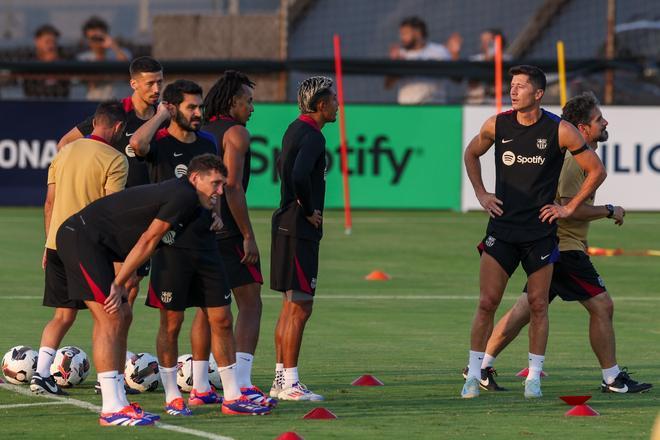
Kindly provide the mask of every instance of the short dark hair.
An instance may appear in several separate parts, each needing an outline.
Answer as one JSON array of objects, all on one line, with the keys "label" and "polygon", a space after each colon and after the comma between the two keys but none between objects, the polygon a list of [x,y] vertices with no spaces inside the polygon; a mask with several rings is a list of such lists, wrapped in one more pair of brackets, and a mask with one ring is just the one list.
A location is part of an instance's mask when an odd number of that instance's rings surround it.
[{"label": "short dark hair", "polygon": [[87,31],[93,29],[100,29],[107,33],[109,32],[109,26],[107,22],[101,18],[97,16],[92,16],[83,24],[82,31],[85,35]]},{"label": "short dark hair", "polygon": [[514,66],[509,69],[509,75],[513,76],[516,75],[527,75],[529,78],[529,82],[531,82],[533,86],[544,91],[546,83],[545,74],[542,70],[535,66],[531,66],[527,64],[523,64],[519,66]]},{"label": "short dark hair", "polygon": [[176,81],[166,86],[163,92],[163,101],[178,106],[184,99],[184,94],[197,95],[203,96],[203,90],[197,83],[187,80],[176,80]]},{"label": "short dark hair", "polygon": [[403,19],[400,23],[400,27],[410,27],[414,29],[419,30],[422,36],[422,37],[426,39],[428,34],[427,30],[427,26],[425,22],[420,18],[416,16],[410,16],[412,17],[407,17]]},{"label": "short dark hair", "polygon": [[194,171],[202,174],[206,174],[213,170],[217,170],[222,175],[226,177],[227,175],[227,169],[223,162],[221,157],[217,155],[208,153],[196,156],[190,161],[188,168],[188,175],[190,176]]},{"label": "short dark hair", "polygon": [[43,24],[36,29],[34,33],[34,38],[38,38],[45,34],[50,34],[56,36],[54,37],[59,37],[60,33],[57,28],[56,29],[53,25],[47,24]]},{"label": "short dark hair", "polygon": [[600,104],[594,93],[590,91],[586,91],[580,95],[574,97],[567,101],[562,110],[562,119],[563,119],[577,127],[580,124],[588,124],[590,123],[593,110],[597,108]]},{"label": "short dark hair", "polygon": [[255,83],[248,78],[248,76],[241,72],[232,70],[226,70],[223,75],[211,88],[204,99],[205,119],[207,122],[209,117],[222,115],[227,116],[231,108],[232,100],[234,96],[240,96],[243,92],[243,85],[254,88]]},{"label": "short dark hair", "polygon": [[131,77],[141,73],[148,73],[159,72],[163,70],[162,65],[158,61],[151,57],[147,56],[143,56],[134,59],[129,66],[129,70]]},{"label": "short dark hair", "polygon": [[102,102],[98,105],[94,115],[94,120],[95,124],[99,124],[108,127],[113,127],[118,121],[125,125],[127,118],[126,113],[121,102],[117,100],[111,100]]}]

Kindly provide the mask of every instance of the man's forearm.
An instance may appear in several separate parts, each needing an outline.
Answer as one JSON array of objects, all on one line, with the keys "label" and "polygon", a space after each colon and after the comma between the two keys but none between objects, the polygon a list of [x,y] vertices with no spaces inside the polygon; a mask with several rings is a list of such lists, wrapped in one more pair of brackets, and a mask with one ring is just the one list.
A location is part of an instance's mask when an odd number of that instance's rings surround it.
[{"label": "man's forearm", "polygon": [[249,217],[245,193],[242,187],[230,188],[226,186],[225,189],[225,197],[231,212],[244,238],[245,239],[254,238],[254,234]]}]

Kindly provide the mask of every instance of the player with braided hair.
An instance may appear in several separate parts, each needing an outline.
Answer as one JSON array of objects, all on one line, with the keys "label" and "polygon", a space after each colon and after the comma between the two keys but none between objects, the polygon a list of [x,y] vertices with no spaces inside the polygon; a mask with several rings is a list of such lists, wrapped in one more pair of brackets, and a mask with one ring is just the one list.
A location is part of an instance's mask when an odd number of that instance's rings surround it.
[{"label": "player with braided hair", "polygon": [[277,166],[281,182],[281,202],[272,219],[271,264],[271,289],[283,292],[283,304],[275,331],[276,359],[276,376],[269,394],[281,400],[323,400],[322,396],[311,392],[299,381],[297,365],[305,324],[311,315],[315,290],[317,282],[319,243],[321,239],[325,190],[326,155],[325,138],[320,131],[326,123],[335,121],[338,107],[332,79],[316,75],[307,79],[300,84],[298,90],[298,102],[301,115],[290,124],[282,139],[282,153]]}]

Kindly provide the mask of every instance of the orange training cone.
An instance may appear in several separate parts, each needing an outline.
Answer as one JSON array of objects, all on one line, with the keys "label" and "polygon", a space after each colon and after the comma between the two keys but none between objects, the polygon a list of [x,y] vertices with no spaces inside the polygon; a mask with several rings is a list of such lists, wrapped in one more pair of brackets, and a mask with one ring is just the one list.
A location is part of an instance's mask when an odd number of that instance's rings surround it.
[{"label": "orange training cone", "polygon": [[359,377],[352,382],[351,385],[356,386],[384,386],[383,382],[376,378],[375,376],[366,374]]},{"label": "orange training cone", "polygon": [[[528,375],[528,368],[524,368],[524,369],[520,371],[515,375],[518,377],[527,377]],[[545,377],[548,375],[543,370],[540,375],[541,377]]]},{"label": "orange training cone", "polygon": [[365,280],[376,281],[381,281],[390,280],[391,276],[384,272],[379,270],[375,270],[368,274],[365,278]]},{"label": "orange training cone", "polygon": [[335,419],[338,417],[327,409],[322,407],[318,407],[310,411],[302,417],[304,419]]},{"label": "orange training cone", "polygon": [[570,410],[565,413],[565,416],[599,416],[600,414],[588,405],[583,404],[575,406]]},{"label": "orange training cone", "polygon": [[304,440],[304,438],[295,432],[286,432],[281,434],[275,439],[278,440]]}]

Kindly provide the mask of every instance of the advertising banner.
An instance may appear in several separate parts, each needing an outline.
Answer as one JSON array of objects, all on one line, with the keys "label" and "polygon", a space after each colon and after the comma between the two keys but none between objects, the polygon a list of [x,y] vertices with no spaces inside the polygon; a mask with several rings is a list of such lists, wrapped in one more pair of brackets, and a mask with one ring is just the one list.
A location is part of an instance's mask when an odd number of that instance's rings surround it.
[{"label": "advertising banner", "polygon": [[[596,204],[610,204],[623,206],[627,210],[660,211],[660,132],[655,125],[660,119],[660,107],[638,107],[602,106],[601,110],[604,118],[608,121],[609,138],[607,142],[601,143],[597,151],[607,170],[607,178],[596,193]],[[489,116],[494,114],[493,108],[487,107],[465,106],[463,116],[464,131],[463,136],[463,150],[479,131],[481,126]],[[481,158],[483,180],[487,190],[493,192],[495,183],[494,147]],[[462,207],[463,211],[482,209],[474,194],[471,184],[462,165],[463,180],[462,185]],[[547,110],[561,115],[561,108],[550,106]]]}]

